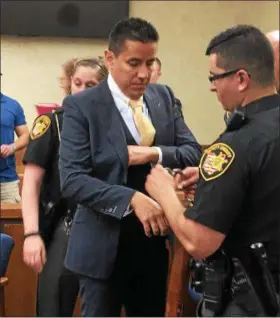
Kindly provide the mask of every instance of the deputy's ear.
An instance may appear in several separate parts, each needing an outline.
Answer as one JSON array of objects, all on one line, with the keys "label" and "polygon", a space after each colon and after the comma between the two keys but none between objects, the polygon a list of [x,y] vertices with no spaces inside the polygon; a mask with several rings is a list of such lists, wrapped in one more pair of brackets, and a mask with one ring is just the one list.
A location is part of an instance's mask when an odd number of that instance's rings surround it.
[{"label": "deputy's ear", "polygon": [[240,92],[245,90],[249,85],[250,81],[250,76],[246,71],[241,69],[241,70],[238,71],[237,74],[239,77],[239,90]]},{"label": "deputy's ear", "polygon": [[105,50],[104,54],[105,60],[105,64],[106,66],[109,70],[113,68],[114,66],[115,56],[113,52],[109,50]]}]

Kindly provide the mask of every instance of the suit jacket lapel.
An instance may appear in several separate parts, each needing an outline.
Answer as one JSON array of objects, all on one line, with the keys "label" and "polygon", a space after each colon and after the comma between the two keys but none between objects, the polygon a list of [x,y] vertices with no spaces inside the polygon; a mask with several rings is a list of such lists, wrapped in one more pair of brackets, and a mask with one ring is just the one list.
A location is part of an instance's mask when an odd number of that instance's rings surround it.
[{"label": "suit jacket lapel", "polygon": [[104,125],[104,130],[106,132],[108,139],[118,155],[123,165],[126,174],[128,167],[128,153],[126,139],[121,122],[121,118],[110,91],[107,82],[107,78],[99,85],[100,91],[100,101],[102,102],[102,106],[100,109],[102,113],[101,120],[101,124]]},{"label": "suit jacket lapel", "polygon": [[144,96],[144,100],[147,106],[151,120],[156,131],[155,140],[155,144],[160,144],[164,142],[164,137],[166,134],[163,123],[167,122],[166,121],[166,118],[164,116],[164,107],[165,106],[161,105],[161,101],[156,95],[151,92],[147,90]]}]

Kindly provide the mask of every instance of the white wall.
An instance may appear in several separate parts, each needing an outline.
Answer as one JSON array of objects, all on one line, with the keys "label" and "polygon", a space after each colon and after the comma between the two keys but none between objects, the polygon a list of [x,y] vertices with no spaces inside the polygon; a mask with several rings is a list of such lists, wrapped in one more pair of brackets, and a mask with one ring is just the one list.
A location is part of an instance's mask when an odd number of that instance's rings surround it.
[{"label": "white wall", "polygon": [[[279,1],[134,1],[130,2],[130,15],[144,18],[152,22],[156,27],[160,34],[159,56],[163,63],[163,74],[161,82],[169,85],[183,104],[186,121],[195,134],[201,144],[207,144],[214,140],[224,127],[222,110],[214,95],[208,91],[208,60],[204,55],[205,49],[210,39],[219,32],[228,27],[242,23],[253,24],[265,31],[279,28]],[[53,38],[30,37],[32,38],[1,36],[1,69],[4,75],[1,79],[1,91],[6,94],[17,99],[24,108],[29,126],[30,126],[35,116],[34,104],[38,102],[55,102],[60,103],[63,97],[58,82],[61,64],[69,58],[77,57],[102,55],[106,45],[106,41],[89,39]]]}]

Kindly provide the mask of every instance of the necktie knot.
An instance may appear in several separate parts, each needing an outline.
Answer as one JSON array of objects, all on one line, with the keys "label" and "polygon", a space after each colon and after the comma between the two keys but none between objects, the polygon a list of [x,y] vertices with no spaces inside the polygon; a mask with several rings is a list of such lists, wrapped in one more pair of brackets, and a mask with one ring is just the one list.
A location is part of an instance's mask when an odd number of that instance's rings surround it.
[{"label": "necktie knot", "polygon": [[132,98],[129,102],[130,107],[135,111],[136,109],[141,108],[141,111],[143,107],[143,103],[141,99],[139,100],[132,100]]}]

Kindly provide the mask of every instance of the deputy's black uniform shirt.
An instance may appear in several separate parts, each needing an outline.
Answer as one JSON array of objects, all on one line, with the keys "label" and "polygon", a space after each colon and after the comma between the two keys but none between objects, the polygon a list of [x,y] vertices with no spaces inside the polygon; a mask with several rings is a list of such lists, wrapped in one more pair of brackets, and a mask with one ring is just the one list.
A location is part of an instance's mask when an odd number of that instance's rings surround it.
[{"label": "deputy's black uniform shirt", "polygon": [[244,109],[247,118],[241,126],[233,131],[225,131],[212,146],[205,151],[200,162],[200,178],[196,192],[194,205],[186,211],[185,216],[219,232],[226,234],[226,238],[223,244],[223,248],[228,251],[262,241],[266,245],[271,270],[279,271],[280,263],[279,259],[280,239],[280,160],[279,117],[280,95],[272,95],[258,100],[247,105]]},{"label": "deputy's black uniform shirt", "polygon": [[[61,108],[52,113],[48,113],[40,116],[34,121],[30,136],[30,141],[24,156],[23,161],[24,164],[31,163],[35,164],[45,169],[45,175],[42,184],[41,193],[40,198],[47,202],[49,201],[56,202],[60,199],[60,183],[58,167],[59,133],[58,128],[62,129],[63,109]],[[57,117],[59,125],[57,125],[56,117]]]}]

